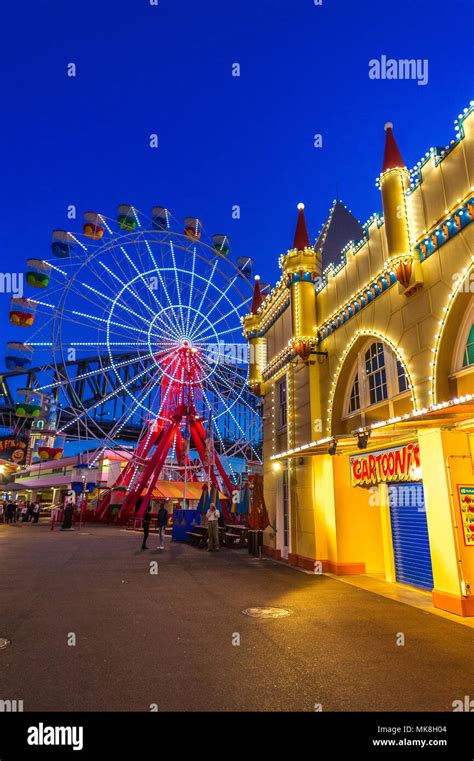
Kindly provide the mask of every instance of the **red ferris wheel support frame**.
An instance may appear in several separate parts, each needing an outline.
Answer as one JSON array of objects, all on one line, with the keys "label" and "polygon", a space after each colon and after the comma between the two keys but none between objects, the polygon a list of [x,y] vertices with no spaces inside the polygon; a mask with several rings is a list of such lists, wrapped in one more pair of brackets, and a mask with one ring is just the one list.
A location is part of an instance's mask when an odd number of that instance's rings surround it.
[{"label": "red ferris wheel support frame", "polygon": [[[184,417],[192,442],[204,469],[207,470],[210,484],[218,490],[224,491],[230,500],[232,496],[233,486],[212,443],[212,452],[208,451],[206,432],[203,424],[195,409],[195,395],[201,387],[203,372],[198,351],[194,350],[188,341],[184,340],[178,348],[172,352],[163,364],[163,377],[161,383],[162,400],[167,401],[166,407],[149,426],[138,446],[134,456],[127,464],[114,485],[127,487],[127,492],[119,513],[119,522],[123,522],[128,516],[135,514],[139,518],[143,517],[150,502],[154,486],[159,478],[166,461],[170,448],[175,437],[180,437],[180,427]],[[111,500],[111,489],[102,500],[98,508],[98,516],[102,520],[109,511]],[[226,521],[231,522],[232,516],[226,505],[222,503],[222,509]],[[139,498],[142,501],[136,509]]]}]

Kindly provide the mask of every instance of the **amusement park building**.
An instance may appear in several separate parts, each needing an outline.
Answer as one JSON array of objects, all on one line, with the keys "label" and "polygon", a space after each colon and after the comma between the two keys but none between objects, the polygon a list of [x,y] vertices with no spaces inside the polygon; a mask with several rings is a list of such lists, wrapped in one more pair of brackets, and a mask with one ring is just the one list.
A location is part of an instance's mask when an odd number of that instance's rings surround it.
[{"label": "amusement park building", "polygon": [[[279,259],[283,276],[263,300],[257,280],[251,313],[242,320],[251,351],[251,387],[264,398],[264,465],[265,495],[272,525],[266,532],[265,548],[268,555],[306,569],[341,574],[371,574],[432,593],[433,606],[463,616],[474,616],[474,439],[474,111],[472,104],[456,121],[457,137],[445,148],[432,148],[411,172],[407,169],[389,124],[385,125],[385,149],[379,182],[384,216],[376,212],[363,227],[361,239],[344,245],[340,263],[328,262],[326,244],[331,237],[335,213],[341,214],[341,203],[335,203],[315,245],[311,245],[301,204],[293,247]],[[346,221],[357,228],[357,223],[345,209]]]}]

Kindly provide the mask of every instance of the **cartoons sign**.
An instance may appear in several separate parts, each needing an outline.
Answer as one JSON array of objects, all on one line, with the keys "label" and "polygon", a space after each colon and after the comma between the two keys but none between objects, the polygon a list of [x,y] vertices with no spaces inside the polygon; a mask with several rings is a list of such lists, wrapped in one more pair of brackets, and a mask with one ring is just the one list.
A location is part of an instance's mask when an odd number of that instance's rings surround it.
[{"label": "cartoons sign", "polygon": [[353,486],[360,485],[370,485],[382,482],[411,481],[420,480],[420,456],[418,443],[411,443],[406,445],[367,454],[355,455],[350,458],[351,476],[351,482]]}]

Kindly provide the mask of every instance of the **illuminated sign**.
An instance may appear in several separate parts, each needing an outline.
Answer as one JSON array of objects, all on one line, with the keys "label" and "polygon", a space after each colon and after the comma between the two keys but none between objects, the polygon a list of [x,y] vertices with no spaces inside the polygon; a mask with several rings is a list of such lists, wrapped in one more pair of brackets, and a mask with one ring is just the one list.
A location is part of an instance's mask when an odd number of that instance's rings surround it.
[{"label": "illuminated sign", "polygon": [[0,437],[0,459],[7,460],[19,465],[25,462],[28,443],[27,439],[20,437],[2,436],[4,437]]},{"label": "illuminated sign", "polygon": [[360,485],[376,484],[382,482],[416,481],[421,479],[420,455],[418,443],[411,443],[406,445],[371,453],[354,455],[350,458],[351,482],[353,486]]},{"label": "illuminated sign", "polygon": [[463,485],[459,485],[458,488],[459,503],[460,503],[464,540],[466,546],[474,546],[474,486]]}]

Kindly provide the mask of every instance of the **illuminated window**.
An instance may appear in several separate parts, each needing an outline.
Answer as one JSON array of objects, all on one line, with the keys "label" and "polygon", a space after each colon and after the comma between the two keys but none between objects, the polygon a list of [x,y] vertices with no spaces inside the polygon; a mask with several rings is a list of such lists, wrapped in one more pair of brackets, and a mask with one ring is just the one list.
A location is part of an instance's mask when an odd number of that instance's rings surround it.
[{"label": "illuminated window", "polygon": [[474,323],[470,329],[467,339],[466,345],[463,356],[463,368],[474,364]]},{"label": "illuminated window", "polygon": [[354,412],[360,409],[360,401],[359,378],[356,374],[352,387],[350,395],[349,404],[349,414]]},{"label": "illuminated window", "polygon": [[286,376],[276,383],[277,403],[277,424],[279,430],[286,428],[287,422],[287,389]]},{"label": "illuminated window", "polygon": [[407,376],[406,376],[404,368],[401,362],[397,358],[397,371],[398,385],[398,389],[400,393],[409,390],[409,384]]},{"label": "illuminated window", "polygon": [[374,404],[386,400],[388,397],[386,372],[384,350],[383,344],[379,342],[374,342],[365,353],[365,370],[368,382],[369,392],[370,404]]},{"label": "illuminated window", "polygon": [[355,367],[347,385],[345,404],[346,415],[353,415],[363,411],[370,406],[383,403],[391,400],[398,395],[409,393],[410,389],[409,380],[403,364],[397,357],[391,348],[380,341],[372,341],[362,346],[355,362]]}]

